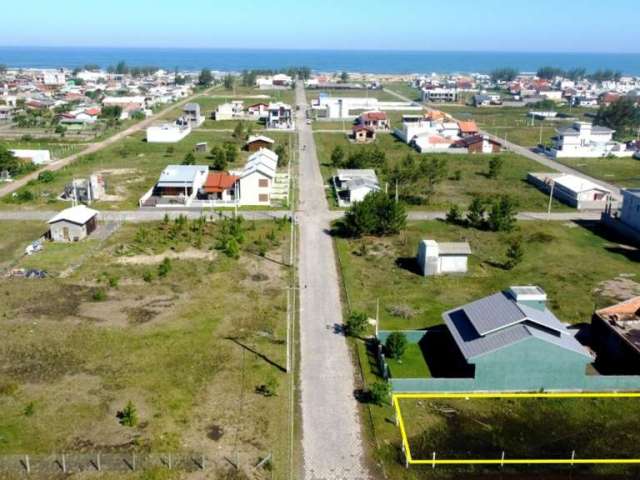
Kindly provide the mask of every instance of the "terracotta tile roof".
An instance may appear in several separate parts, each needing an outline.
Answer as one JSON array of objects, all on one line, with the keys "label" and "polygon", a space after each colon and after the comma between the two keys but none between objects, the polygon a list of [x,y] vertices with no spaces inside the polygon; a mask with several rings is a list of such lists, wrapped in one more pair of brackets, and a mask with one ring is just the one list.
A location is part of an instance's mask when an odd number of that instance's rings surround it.
[{"label": "terracotta tile roof", "polygon": [[461,133],[474,134],[478,132],[479,131],[475,121],[459,121],[458,124]]},{"label": "terracotta tile roof", "polygon": [[239,179],[239,177],[228,174],[224,172],[210,172],[203,186],[204,191],[207,193],[215,193],[222,192],[231,188],[232,188]]},{"label": "terracotta tile roof", "polygon": [[387,120],[387,115],[385,112],[377,111],[375,112],[366,112],[361,115],[361,118],[366,121],[366,120],[373,121],[382,121]]}]

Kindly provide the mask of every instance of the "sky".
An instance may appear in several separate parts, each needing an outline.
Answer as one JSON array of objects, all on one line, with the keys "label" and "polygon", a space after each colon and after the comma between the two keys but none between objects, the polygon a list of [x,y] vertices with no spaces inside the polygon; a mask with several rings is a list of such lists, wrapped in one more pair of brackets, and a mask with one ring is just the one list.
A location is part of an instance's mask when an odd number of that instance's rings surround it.
[{"label": "sky", "polygon": [[370,0],[363,2],[344,0],[110,0],[99,2],[95,0],[22,0],[12,3],[9,21],[3,21],[0,31],[0,46],[67,46],[225,48],[386,50],[574,52],[601,52],[636,53],[640,51],[640,30],[637,26],[637,0],[538,0],[534,1],[479,0]]}]

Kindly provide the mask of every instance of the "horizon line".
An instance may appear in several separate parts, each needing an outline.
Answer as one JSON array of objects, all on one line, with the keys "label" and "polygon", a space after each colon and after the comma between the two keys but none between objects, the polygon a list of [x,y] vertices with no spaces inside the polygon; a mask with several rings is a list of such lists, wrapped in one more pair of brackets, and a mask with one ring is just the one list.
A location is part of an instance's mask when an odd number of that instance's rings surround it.
[{"label": "horizon line", "polygon": [[414,49],[392,48],[364,48],[360,49],[346,48],[326,48],[310,47],[306,48],[286,47],[273,47],[269,48],[259,47],[222,47],[200,46],[181,47],[165,46],[118,46],[96,45],[0,45],[0,49],[28,49],[32,48],[45,49],[77,49],[81,50],[96,49],[129,50],[133,49],[146,50],[213,50],[246,51],[291,52],[364,52],[405,53],[464,53],[468,54],[479,53],[504,54],[543,54],[566,55],[640,55],[640,51],[634,52],[599,51],[570,51],[502,50],[480,49],[476,50],[452,49]]}]

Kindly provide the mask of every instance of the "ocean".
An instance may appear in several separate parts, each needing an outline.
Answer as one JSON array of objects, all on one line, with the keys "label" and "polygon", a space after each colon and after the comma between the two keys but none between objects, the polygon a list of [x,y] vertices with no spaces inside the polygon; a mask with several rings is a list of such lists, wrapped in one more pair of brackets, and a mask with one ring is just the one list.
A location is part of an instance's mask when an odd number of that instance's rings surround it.
[{"label": "ocean", "polygon": [[477,52],[410,51],[301,50],[214,49],[124,48],[82,47],[0,47],[0,63],[11,67],[30,68],[63,67],[75,68],[88,64],[96,64],[105,68],[122,60],[130,66],[153,66],[165,69],[173,69],[177,67],[182,70],[195,71],[206,68],[218,71],[238,72],[247,69],[276,69],[297,66],[306,66],[317,72],[346,72],[403,74],[420,73],[486,73],[496,68],[511,67],[523,72],[534,72],[541,66],[551,66],[565,69],[584,68],[590,72],[601,69],[610,69],[630,75],[640,75],[640,54]]}]

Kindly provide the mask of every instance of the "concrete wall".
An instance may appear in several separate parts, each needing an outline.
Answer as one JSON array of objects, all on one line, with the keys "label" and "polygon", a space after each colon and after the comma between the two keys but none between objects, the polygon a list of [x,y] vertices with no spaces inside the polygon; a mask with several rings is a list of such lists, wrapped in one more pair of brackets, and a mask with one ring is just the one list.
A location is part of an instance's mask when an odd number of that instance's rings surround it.
[{"label": "concrete wall", "polygon": [[[82,226],[66,221],[60,221],[50,226],[51,239],[56,242],[71,242],[84,239],[87,235],[86,226]],[[68,232],[68,238],[65,238],[65,227]]]},{"label": "concrete wall", "polygon": [[[240,179],[240,205],[257,206],[268,206],[271,202],[271,195],[272,179],[257,171],[247,176]],[[259,187],[260,179],[268,181],[268,187]],[[260,201],[260,197],[261,193],[267,195],[267,201]]]}]

